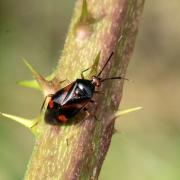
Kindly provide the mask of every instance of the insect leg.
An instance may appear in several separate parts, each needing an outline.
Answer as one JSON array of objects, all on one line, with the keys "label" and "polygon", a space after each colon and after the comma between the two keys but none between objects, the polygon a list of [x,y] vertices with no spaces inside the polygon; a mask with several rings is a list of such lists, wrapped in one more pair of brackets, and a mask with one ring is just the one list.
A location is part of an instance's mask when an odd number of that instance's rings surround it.
[{"label": "insect leg", "polygon": [[102,91],[94,91],[94,93],[99,94],[104,94],[104,92]]},{"label": "insect leg", "polygon": [[[85,112],[86,112],[86,114],[85,119],[90,116],[91,113],[89,112],[87,107],[86,106],[81,109]],[[89,102],[93,104],[95,104],[95,112],[97,109],[97,102],[91,99]],[[93,115],[96,120],[97,120],[97,118],[94,112],[94,115]]]},{"label": "insect leg", "polygon": [[90,67],[86,69],[81,72],[81,78],[84,79],[84,77],[83,73],[89,70],[92,66],[90,66]]},{"label": "insect leg", "polygon": [[96,120],[98,120],[98,119],[95,113],[96,113],[98,105],[97,102],[91,99],[90,102],[95,105],[94,115],[93,115]]},{"label": "insect leg", "polygon": [[50,94],[46,96],[42,105],[41,108],[40,112],[42,112],[43,109],[46,101],[47,99],[48,98],[53,96],[55,94]]},{"label": "insect leg", "polygon": [[[93,105],[94,103],[96,107],[97,106],[97,102],[95,100],[91,99],[90,101]],[[96,108],[97,110],[97,107]]]},{"label": "insect leg", "polygon": [[67,79],[61,81],[60,81],[59,80],[59,84],[61,84],[67,81],[68,81],[69,84],[72,82]]},{"label": "insect leg", "polygon": [[86,107],[84,107],[83,110],[84,111],[86,112],[86,117],[84,118],[87,118],[90,114],[90,113]]}]

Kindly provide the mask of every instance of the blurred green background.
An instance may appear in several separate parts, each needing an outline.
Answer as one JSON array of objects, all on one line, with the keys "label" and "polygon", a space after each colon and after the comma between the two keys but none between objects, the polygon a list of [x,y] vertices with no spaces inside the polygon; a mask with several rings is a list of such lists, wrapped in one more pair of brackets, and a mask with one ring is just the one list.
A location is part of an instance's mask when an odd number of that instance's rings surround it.
[{"label": "blurred green background", "polygon": [[[179,111],[180,91],[179,79],[180,73],[179,69],[180,65],[180,52],[179,48],[180,42],[180,5],[179,0],[167,1],[160,0],[158,1],[152,0],[146,2],[134,53],[129,65],[127,77],[132,81],[126,82],[121,109],[139,106],[143,106],[143,110],[121,117],[118,121],[116,125],[121,132],[114,136],[111,147],[109,151],[101,172],[100,180],[180,180],[180,115]],[[31,79],[31,75],[20,59],[25,58],[39,70],[43,74],[48,76],[56,66],[63,45],[75,2],[72,0],[67,1],[53,0],[49,1],[45,0],[33,1],[13,0],[0,0],[0,109],[1,112],[6,112],[26,117],[31,118],[38,114],[43,100],[41,94],[37,91],[16,86],[16,81],[26,79]],[[0,180],[16,180],[23,179],[27,164],[33,148],[34,139],[30,132],[20,125],[4,118],[0,116]]]}]

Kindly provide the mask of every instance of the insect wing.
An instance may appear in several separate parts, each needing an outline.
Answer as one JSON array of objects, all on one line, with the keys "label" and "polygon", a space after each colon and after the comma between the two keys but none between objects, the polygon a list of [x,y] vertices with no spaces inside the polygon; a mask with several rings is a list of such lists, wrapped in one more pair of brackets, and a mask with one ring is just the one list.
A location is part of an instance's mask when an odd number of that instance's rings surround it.
[{"label": "insect wing", "polygon": [[78,112],[84,108],[89,101],[89,99],[84,100],[80,99],[73,99],[75,100],[70,102],[72,103],[68,103],[63,106],[63,108],[59,109],[59,114],[63,114],[66,115],[67,118],[70,118],[77,114]]},{"label": "insect wing", "polygon": [[74,83],[72,83],[68,85],[67,86],[60,90],[53,96],[53,100],[55,104],[57,104],[61,106],[64,105],[65,101],[65,100],[69,94],[69,93],[74,85]]}]

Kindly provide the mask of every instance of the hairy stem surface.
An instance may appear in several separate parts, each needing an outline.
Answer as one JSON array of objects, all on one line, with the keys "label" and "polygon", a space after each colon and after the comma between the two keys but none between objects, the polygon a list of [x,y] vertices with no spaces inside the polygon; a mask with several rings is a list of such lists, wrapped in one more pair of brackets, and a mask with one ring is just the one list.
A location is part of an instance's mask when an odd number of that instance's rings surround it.
[{"label": "hairy stem surface", "polygon": [[[95,108],[90,104],[88,106],[91,115],[86,119],[83,112],[73,118],[74,124],[67,126],[52,126],[45,123],[42,116],[40,121],[36,128],[39,133],[36,139],[35,147],[28,168],[25,179],[52,179],[71,180],[80,179],[85,180],[98,178],[102,165],[110,144],[114,129],[114,114],[118,109],[120,101],[122,96],[123,80],[106,81],[101,88],[102,94],[95,95],[93,99],[97,102],[97,111],[93,112]],[[79,78],[81,71],[89,67],[93,64],[98,53],[100,52],[100,57],[98,65],[98,73],[112,51],[115,52],[114,56],[107,66],[102,75],[103,77],[120,76],[125,76],[129,60],[133,50],[140,16],[143,8],[144,0],[87,0],[87,9],[84,9],[82,16],[82,0],[77,0],[74,12],[65,44],[54,78],[53,83],[57,83],[63,80],[67,79],[71,82]],[[92,74],[87,74],[87,78],[90,78]],[[62,86],[66,86],[67,81]],[[96,113],[96,118],[93,117]]]}]

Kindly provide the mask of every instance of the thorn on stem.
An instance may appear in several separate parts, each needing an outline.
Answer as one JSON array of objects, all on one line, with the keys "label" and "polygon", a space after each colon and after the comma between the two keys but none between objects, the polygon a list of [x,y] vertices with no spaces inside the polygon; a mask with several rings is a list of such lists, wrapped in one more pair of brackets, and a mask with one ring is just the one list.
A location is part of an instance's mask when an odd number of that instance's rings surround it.
[{"label": "thorn on stem", "polygon": [[95,59],[91,69],[90,74],[92,76],[96,74],[97,74],[98,70],[98,66],[100,58],[101,51],[99,51]]},{"label": "thorn on stem", "polygon": [[137,111],[143,108],[141,107],[136,107],[127,109],[123,110],[120,110],[116,112],[115,117],[115,118],[119,118],[118,117],[132,112]]},{"label": "thorn on stem", "polygon": [[91,36],[93,28],[92,28],[91,24],[93,24],[95,22],[94,17],[93,19],[88,10],[87,0],[83,0],[82,5],[81,15],[80,16],[76,24],[75,25],[75,30],[76,40],[79,41],[77,40],[82,40],[86,39]]},{"label": "thorn on stem", "polygon": [[24,118],[9,114],[0,112],[0,115],[7,118],[15,121],[16,122],[17,122],[26,127],[32,132],[34,133],[34,130],[32,129],[37,123],[37,119],[28,119]]},{"label": "thorn on stem", "polygon": [[[37,83],[34,82],[35,81],[20,81],[18,84],[28,87],[31,87],[37,89],[41,89],[45,97],[46,96],[49,94],[51,94],[55,92],[56,92],[56,88],[54,84],[52,82],[54,81],[48,81],[34,69],[32,65],[29,64],[27,60],[23,59],[23,60],[25,64],[32,73],[34,78],[35,78],[35,79]],[[37,86],[37,84],[38,83],[39,86]]]},{"label": "thorn on stem", "polygon": [[85,0],[83,0],[81,14],[79,20],[82,24],[84,21],[86,23],[88,21],[89,15],[87,4],[87,1]]},{"label": "thorn on stem", "polygon": [[17,81],[16,84],[20,86],[26,87],[38,90],[41,90],[41,88],[37,82],[36,80],[25,80],[21,81]]},{"label": "thorn on stem", "polygon": [[[123,110],[121,110],[117,111],[115,115],[113,117],[112,116],[108,122],[107,121],[106,127],[108,127],[111,122],[114,121],[116,122],[116,119],[121,116],[132,112],[137,111],[143,108],[141,107],[134,107],[136,108],[131,108]],[[115,134],[117,132],[119,132],[115,129],[114,128],[114,133],[113,134]]]}]

